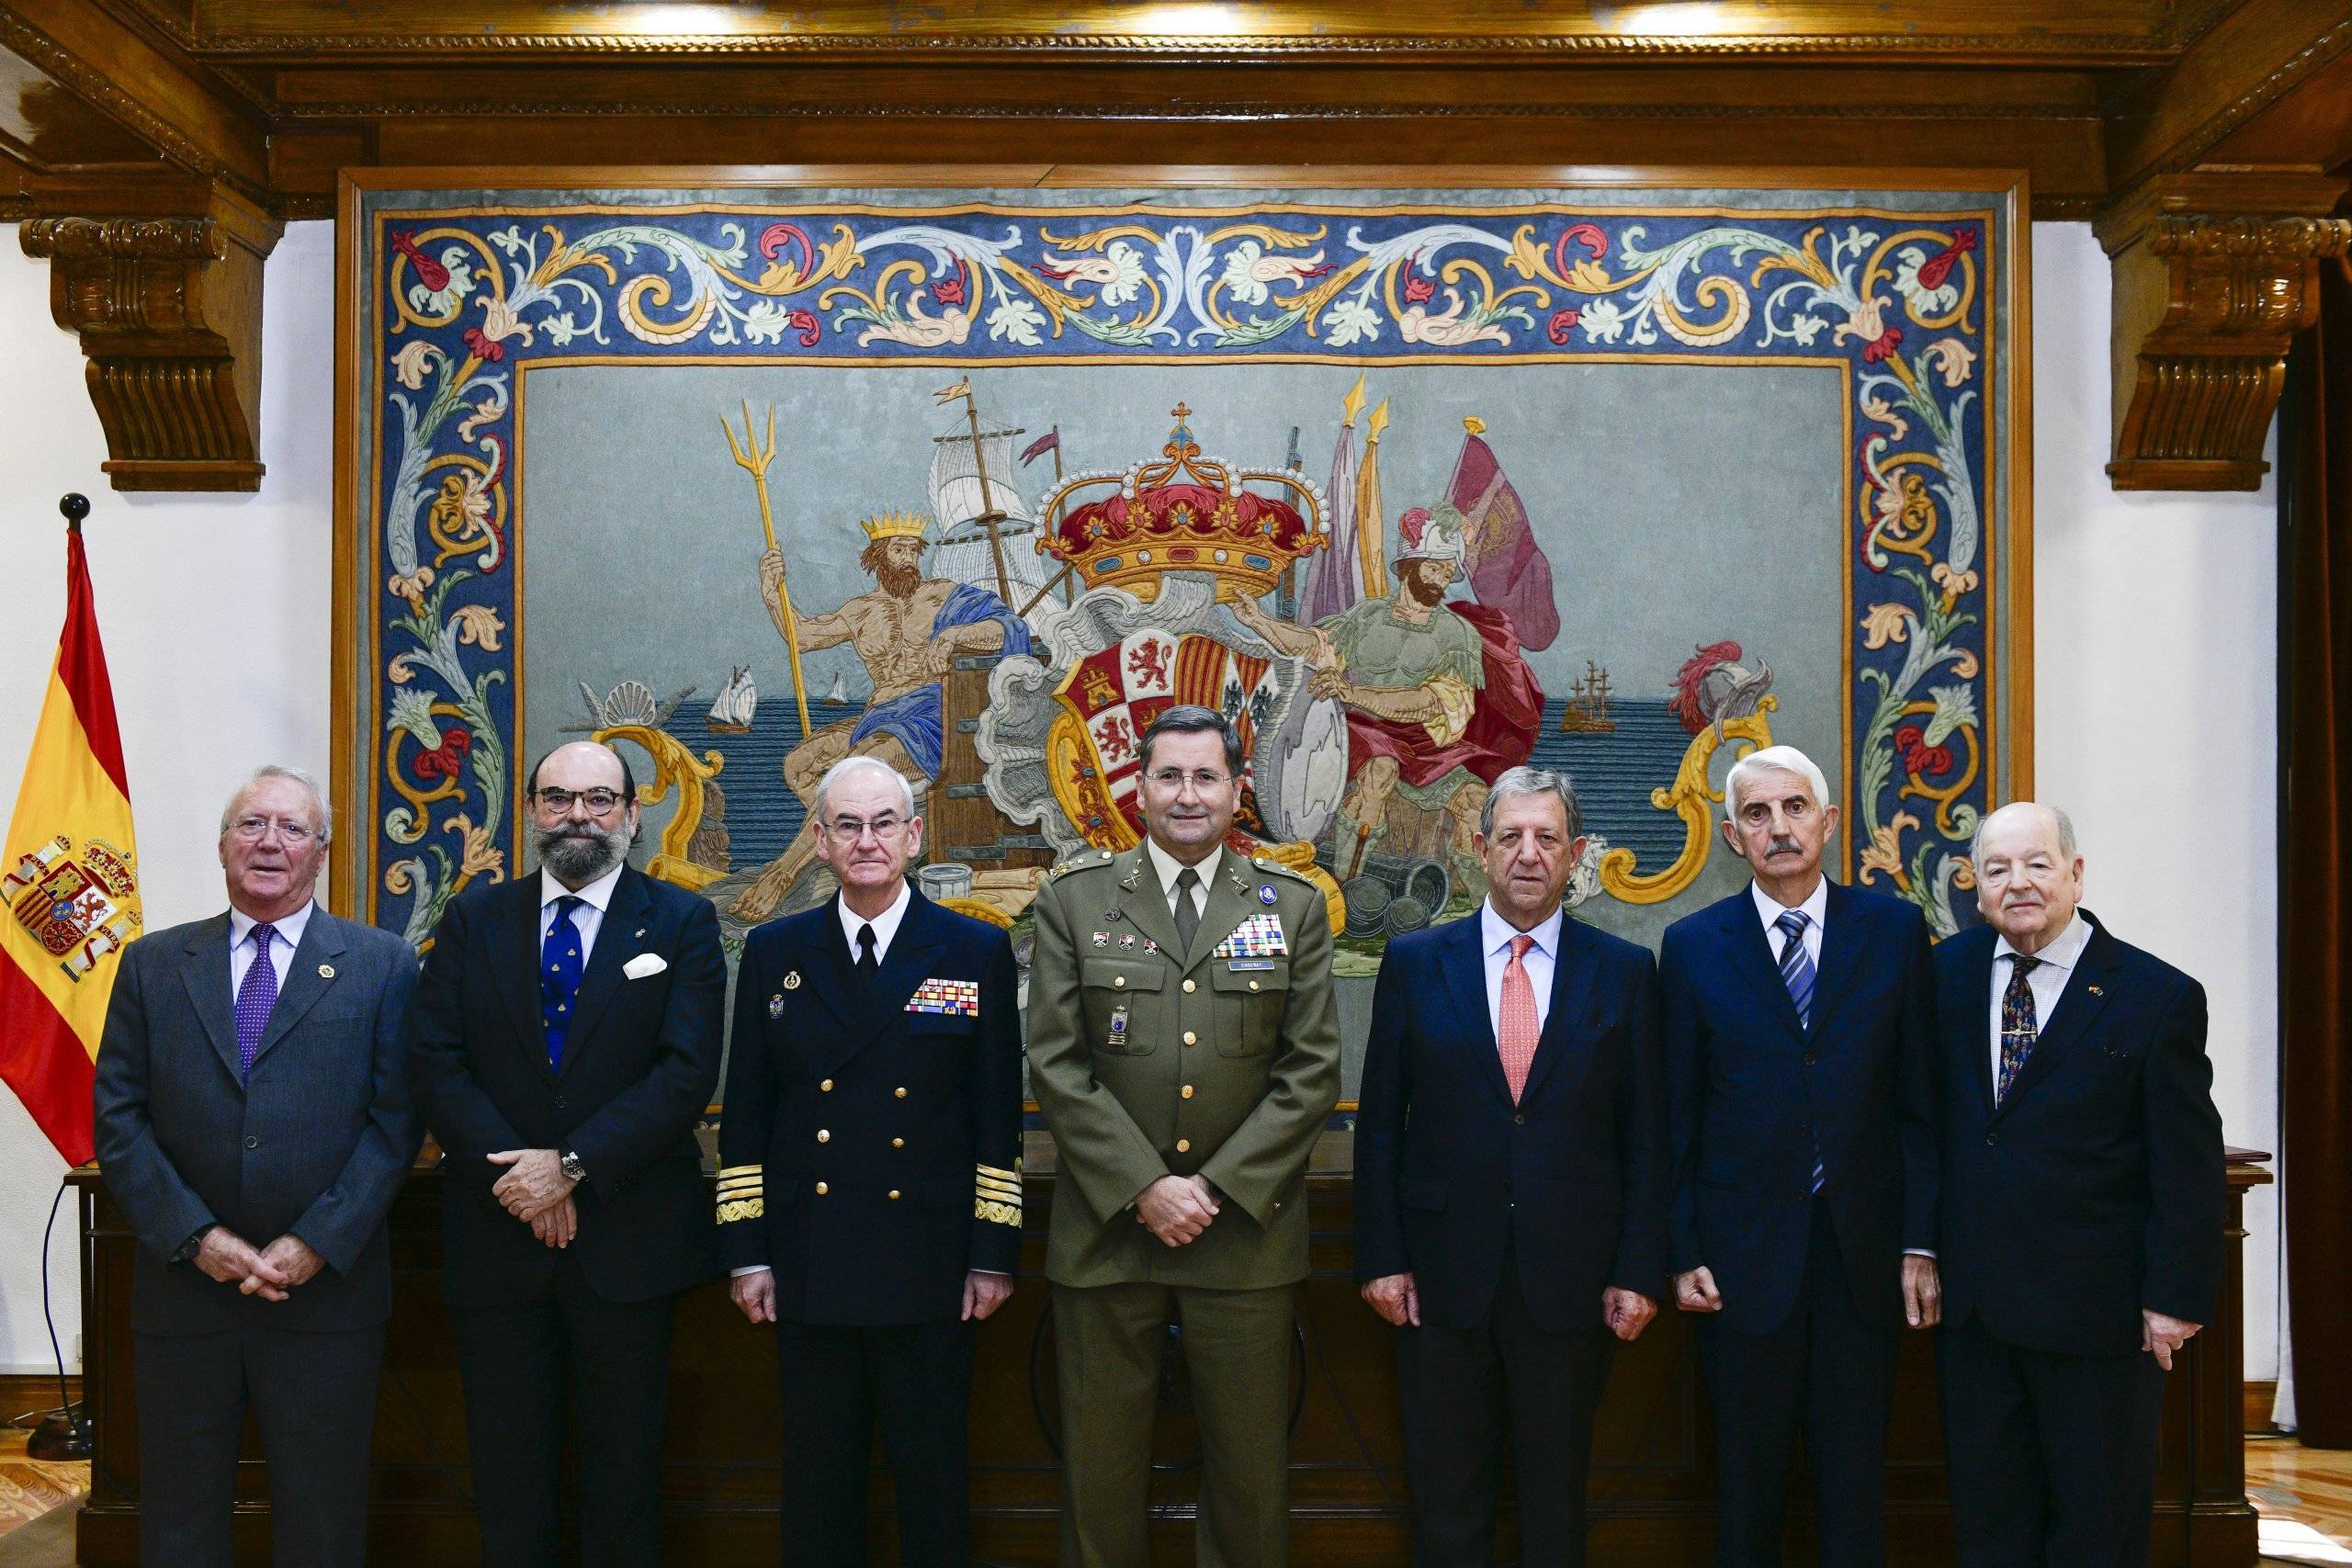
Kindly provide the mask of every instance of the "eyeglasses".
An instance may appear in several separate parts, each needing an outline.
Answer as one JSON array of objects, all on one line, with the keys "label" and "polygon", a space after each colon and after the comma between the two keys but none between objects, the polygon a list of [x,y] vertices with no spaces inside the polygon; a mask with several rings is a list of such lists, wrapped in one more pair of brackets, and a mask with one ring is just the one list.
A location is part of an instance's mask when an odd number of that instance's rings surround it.
[{"label": "eyeglasses", "polygon": [[275,829],[285,844],[298,849],[306,844],[315,836],[315,830],[309,824],[285,819],[275,819],[255,816],[246,816],[232,824],[231,831],[243,841],[258,842]]},{"label": "eyeglasses", "polygon": [[1213,791],[1230,781],[1232,774],[1204,769],[1188,772],[1172,768],[1162,768],[1150,773],[1145,776],[1156,787],[1170,793],[1181,791],[1187,783],[1204,794]]},{"label": "eyeglasses", "polygon": [[869,821],[855,817],[842,816],[827,821],[820,819],[820,825],[830,833],[846,841],[855,842],[870,830],[877,840],[888,840],[908,824],[896,817],[887,815]]},{"label": "eyeglasses", "polygon": [[544,786],[536,791],[535,798],[543,811],[555,816],[567,815],[575,802],[584,805],[592,817],[604,817],[621,804],[624,798],[618,791],[602,787],[577,792],[555,786]]}]

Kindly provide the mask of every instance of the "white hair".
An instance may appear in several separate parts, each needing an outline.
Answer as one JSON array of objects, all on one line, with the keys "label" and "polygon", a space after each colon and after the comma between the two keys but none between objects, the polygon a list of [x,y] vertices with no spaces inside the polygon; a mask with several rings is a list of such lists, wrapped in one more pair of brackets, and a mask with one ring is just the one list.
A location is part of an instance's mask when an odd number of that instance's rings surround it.
[{"label": "white hair", "polygon": [[[2074,826],[2066,812],[2058,807],[2033,802],[2012,802],[1998,809],[2005,810],[2017,806],[2033,806],[2050,813],[2055,823],[2061,858],[2070,863],[2077,856],[2077,840]],[[1970,861],[1972,864],[1982,863],[1981,842],[1985,829],[1996,812],[1987,813],[1980,818],[1971,838]]]},{"label": "white hair", "polygon": [[333,832],[332,812],[322,790],[315,777],[307,771],[292,766],[272,763],[262,765],[237,787],[224,807],[219,830],[223,837],[230,831],[241,801],[257,785],[275,778],[288,779],[302,786],[311,797],[318,841],[322,847],[331,843]]},{"label": "white hair", "polygon": [[1727,773],[1724,798],[1725,818],[1736,819],[1740,804],[1743,785],[1765,772],[1792,773],[1804,781],[1811,791],[1816,807],[1825,808],[1831,804],[1826,781],[1820,768],[1804,753],[1792,746],[1776,745],[1758,750],[1738,760]]},{"label": "white hair", "polygon": [[855,772],[871,771],[880,773],[898,785],[903,815],[910,818],[916,815],[915,793],[910,781],[896,769],[874,755],[859,754],[845,758],[830,767],[821,777],[815,790],[812,804],[813,812],[820,819],[825,816],[827,800],[831,788],[839,781]]}]

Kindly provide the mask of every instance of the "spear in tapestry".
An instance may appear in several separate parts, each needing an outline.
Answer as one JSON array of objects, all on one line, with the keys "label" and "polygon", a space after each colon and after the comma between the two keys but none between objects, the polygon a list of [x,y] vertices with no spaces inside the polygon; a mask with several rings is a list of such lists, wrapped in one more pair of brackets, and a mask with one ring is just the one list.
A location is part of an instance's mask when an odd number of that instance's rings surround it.
[{"label": "spear in tapestry", "polygon": [[[768,552],[781,555],[773,521],[767,472],[776,455],[775,405],[768,409],[764,445],[755,437],[747,399],[742,405],[746,426],[740,445],[731,427],[721,414],[721,425],[735,462],[753,475]],[[803,676],[797,618],[790,601],[787,575],[779,575],[777,592],[803,739],[812,733]]]}]

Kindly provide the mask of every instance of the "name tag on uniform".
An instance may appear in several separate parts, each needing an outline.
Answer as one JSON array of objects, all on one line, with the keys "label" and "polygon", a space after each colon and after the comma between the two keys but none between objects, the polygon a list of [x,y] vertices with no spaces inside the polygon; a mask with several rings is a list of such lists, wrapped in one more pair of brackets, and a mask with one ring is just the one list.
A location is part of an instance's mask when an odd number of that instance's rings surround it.
[{"label": "name tag on uniform", "polygon": [[1278,915],[1269,911],[1251,916],[1236,927],[1213,951],[1212,956],[1229,959],[1287,956],[1288,949]]},{"label": "name tag on uniform", "polygon": [[1273,971],[1277,965],[1272,959],[1232,959],[1227,962],[1228,972],[1250,972]]},{"label": "name tag on uniform", "polygon": [[903,1009],[908,1011],[977,1018],[979,1013],[978,982],[970,980],[930,978],[922,981]]}]

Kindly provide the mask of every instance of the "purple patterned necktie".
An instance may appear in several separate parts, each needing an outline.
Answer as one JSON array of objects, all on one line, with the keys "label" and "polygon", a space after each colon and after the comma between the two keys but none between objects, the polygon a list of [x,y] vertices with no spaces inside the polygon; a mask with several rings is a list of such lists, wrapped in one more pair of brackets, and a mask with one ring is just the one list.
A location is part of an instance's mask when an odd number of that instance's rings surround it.
[{"label": "purple patterned necktie", "polygon": [[270,957],[270,944],[277,933],[271,924],[255,924],[250,933],[256,953],[242,982],[235,999],[234,1012],[238,1041],[241,1082],[247,1081],[278,992],[278,980]]}]

